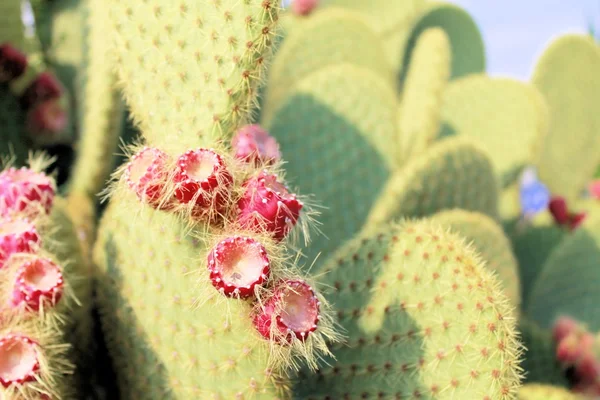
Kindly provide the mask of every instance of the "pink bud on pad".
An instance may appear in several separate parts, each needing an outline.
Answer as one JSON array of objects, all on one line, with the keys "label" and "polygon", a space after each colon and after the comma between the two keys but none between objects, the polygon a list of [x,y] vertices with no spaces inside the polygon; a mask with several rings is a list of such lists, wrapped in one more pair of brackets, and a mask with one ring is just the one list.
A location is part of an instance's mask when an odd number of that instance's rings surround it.
[{"label": "pink bud on pad", "polygon": [[211,281],[214,287],[226,296],[244,298],[254,295],[255,287],[262,285],[267,281],[270,273],[270,262],[265,249],[260,243],[253,239],[248,237],[235,236],[219,242],[208,255],[208,266]]},{"label": "pink bud on pad", "polygon": [[260,334],[267,339],[273,339],[279,342],[291,342],[294,338],[304,341],[310,333],[316,331],[320,316],[320,303],[312,287],[301,280],[285,280],[278,283],[274,290],[273,296],[267,300],[254,318],[254,324]]},{"label": "pink bud on pad", "polygon": [[55,194],[55,181],[43,173],[27,168],[23,167],[21,168],[10,168],[0,173],[0,194],[0,216],[5,216],[23,213],[30,217],[34,217],[41,213],[48,214],[51,210]]},{"label": "pink bud on pad", "polygon": [[196,150],[191,150],[180,156],[177,162],[177,172],[175,176],[175,181],[177,186],[175,195],[180,202],[187,203],[194,201],[197,207],[206,211],[220,211],[227,201],[233,180],[232,176],[227,169],[223,159],[220,155],[209,149],[198,149]]},{"label": "pink bud on pad", "polygon": [[26,382],[33,381],[36,373],[39,369],[40,365],[38,358],[37,344],[32,340],[25,336],[17,334],[10,334],[0,338],[0,383],[5,387],[22,384]]},{"label": "pink bud on pad", "polygon": [[170,158],[167,154],[156,148],[150,147],[145,147],[140,151],[134,155],[128,164],[125,171],[125,179],[129,187],[135,192],[139,199],[153,206],[158,207],[162,192],[168,178],[167,168]]},{"label": "pink bud on pad", "polygon": [[297,199],[295,194],[289,192],[287,188],[279,181],[275,175],[262,172],[258,177],[252,178],[245,183],[245,192],[243,197],[238,201],[239,215],[239,222],[246,228],[261,231],[266,231],[272,234],[276,240],[282,240],[295,225],[299,217],[303,204]]},{"label": "pink bud on pad", "polygon": [[48,259],[35,257],[33,260],[26,261],[18,268],[13,295],[13,305],[17,306],[24,303],[32,310],[38,311],[41,305],[45,304],[53,306],[59,301],[62,296],[63,290],[63,277],[60,269],[55,263]]},{"label": "pink bud on pad", "polygon": [[310,14],[313,10],[318,4],[319,0],[292,0],[292,5],[291,3],[292,10],[295,14],[304,16]]},{"label": "pink bud on pad", "polygon": [[30,222],[24,219],[14,219],[6,218],[0,220],[0,268],[2,268],[7,259],[14,253],[28,253],[36,251],[40,243],[40,238],[34,225]]},{"label": "pink bud on pad", "polygon": [[238,130],[232,141],[232,146],[234,150],[236,158],[251,163],[258,165],[262,162],[266,164],[271,164],[281,159],[281,155],[279,150],[279,146],[275,138],[269,135],[268,132],[258,125],[246,125]]}]

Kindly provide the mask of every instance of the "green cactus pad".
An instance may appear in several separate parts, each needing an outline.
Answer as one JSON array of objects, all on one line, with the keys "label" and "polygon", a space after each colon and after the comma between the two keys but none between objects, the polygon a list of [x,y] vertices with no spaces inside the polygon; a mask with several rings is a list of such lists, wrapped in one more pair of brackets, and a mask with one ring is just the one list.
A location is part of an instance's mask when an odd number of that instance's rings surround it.
[{"label": "green cactus pad", "polygon": [[358,237],[342,248],[327,262],[322,271],[327,298],[337,307],[339,322],[347,332],[348,342],[333,348],[336,360],[330,360],[315,374],[302,374],[295,387],[295,398],[316,400],[354,398],[499,399],[513,399],[519,383],[518,361],[520,350],[512,308],[494,276],[487,271],[474,251],[464,244],[461,238],[428,221],[420,221],[384,229],[368,237]]},{"label": "green cactus pad", "polygon": [[395,94],[382,78],[368,70],[347,64],[324,68],[300,82],[275,114],[272,124],[266,127],[279,141],[289,183],[301,193],[314,195],[314,201],[321,206],[319,220],[324,237],[318,237],[307,250],[307,256],[310,261],[321,251],[326,255],[357,232],[362,227],[370,207],[375,201],[395,162],[394,142],[396,137],[395,114]]},{"label": "green cactus pad", "polygon": [[479,73],[485,71],[485,52],[483,40],[477,24],[466,11],[458,6],[447,3],[431,3],[422,13],[415,23],[405,48],[401,80],[402,86],[406,78],[407,67],[412,61],[412,56],[416,42],[421,34],[429,28],[438,27],[444,30],[449,37],[452,53],[451,80],[470,74]]},{"label": "green cactus pad", "polygon": [[521,306],[521,295],[517,261],[512,251],[510,242],[497,222],[486,215],[476,212],[472,212],[458,209],[439,212],[431,217],[434,221],[448,228],[472,242],[473,246],[481,255],[488,269],[495,272],[502,283],[505,293],[515,307]]},{"label": "green cactus pad", "polygon": [[123,126],[124,108],[120,92],[116,87],[116,77],[111,64],[105,61],[109,58],[110,44],[106,39],[106,25],[108,20],[107,9],[103,6],[104,0],[88,0],[88,24],[87,48],[84,72],[85,76],[82,93],[84,99],[81,120],[81,130],[82,134],[78,146],[78,157],[73,170],[70,183],[70,190],[94,197],[103,189],[113,168],[115,155],[118,149],[118,140]]},{"label": "green cactus pad", "polygon": [[521,289],[522,308],[526,309],[533,286],[551,252],[554,250],[568,233],[565,229],[555,225],[552,221],[542,223],[530,224],[525,224],[518,220],[512,220],[505,223],[504,228],[511,241],[514,253],[518,260]]},{"label": "green cactus pad", "polygon": [[600,76],[597,72],[600,68],[600,47],[590,36],[566,35],[552,42],[539,60],[532,79],[533,83],[546,98],[552,120],[549,133],[538,138],[536,154],[536,161],[539,177],[553,193],[563,196],[570,200],[574,200],[592,178],[600,162],[600,114],[597,109],[600,93]]},{"label": "green cactus pad", "polygon": [[256,94],[258,82],[262,79],[269,48],[274,38],[280,3],[274,0],[260,0],[180,1],[174,6],[171,0],[154,0],[141,2],[137,0],[111,0],[104,3],[109,7],[116,45],[120,81],[123,86],[127,102],[146,139],[151,143],[170,153],[177,153],[201,145],[214,145],[216,139],[230,137],[239,124],[246,121]]},{"label": "green cactus pad", "polygon": [[366,20],[374,31],[379,35],[384,42],[385,51],[389,65],[393,66],[395,72],[401,67],[402,56],[404,48],[412,27],[415,21],[426,7],[426,2],[423,0],[408,0],[398,1],[376,0],[367,1],[357,0],[327,0],[322,2],[324,6],[340,7],[357,12],[364,16]]},{"label": "green cactus pad", "polygon": [[[184,225],[172,214],[145,207],[140,209],[140,203],[133,193],[124,191],[124,195],[112,200],[102,219],[94,252],[94,259],[99,269],[98,300],[107,344],[114,361],[123,398],[139,399],[232,399],[237,397],[272,400],[278,397],[279,389],[275,378],[277,371],[268,371],[271,344],[256,332],[249,316],[251,305],[243,301],[212,296],[206,303],[198,303],[202,294],[216,293],[207,276],[206,258],[198,258],[206,248],[203,242],[194,240]],[[131,223],[132,213],[135,213],[135,224]]]},{"label": "green cactus pad", "polygon": [[586,398],[570,392],[564,388],[552,386],[553,385],[531,384],[527,384],[520,388],[518,393],[517,400],[583,400]]},{"label": "green cactus pad", "polygon": [[442,117],[445,130],[471,138],[479,143],[488,151],[495,168],[501,179],[506,180],[505,176],[513,176],[515,169],[531,160],[533,155],[533,145],[538,138],[545,134],[548,124],[548,113],[545,101],[539,92],[531,85],[507,78],[491,78],[485,75],[473,75],[451,82],[444,94]]},{"label": "green cactus pad", "polygon": [[538,276],[530,293],[528,306],[526,310],[531,319],[547,329],[559,315],[568,315],[587,324],[590,330],[595,331],[600,330],[600,309],[597,305],[599,301],[600,273],[598,266],[600,262],[600,215],[589,215],[580,227],[563,239],[559,245],[553,250]]},{"label": "green cactus pad", "polygon": [[419,217],[426,216],[445,209],[458,208],[474,211],[479,211],[496,219],[498,211],[498,202],[499,184],[494,174],[493,167],[486,152],[466,139],[458,138],[449,138],[438,142],[418,157],[413,158],[390,178],[369,215],[367,222],[368,229],[375,229],[382,224],[404,217]]},{"label": "green cactus pad", "polygon": [[370,28],[361,16],[352,12],[334,8],[321,11],[316,13],[287,35],[279,49],[269,72],[262,118],[263,123],[268,125],[277,109],[282,103],[295,84],[310,74],[330,65],[341,63],[349,63],[370,69],[392,82],[392,72],[386,61],[384,51],[378,37]]},{"label": "green cactus pad", "polygon": [[418,154],[425,150],[437,137],[439,132],[442,97],[448,80],[451,60],[449,39],[442,29],[434,28],[424,31],[417,41],[407,75],[407,79],[402,96],[399,115],[400,152],[399,156],[400,160],[407,160],[412,155]]},{"label": "green cactus pad", "polygon": [[525,348],[521,365],[524,371],[526,371],[525,379],[525,383],[540,383],[568,387],[568,382],[566,376],[566,372],[562,368],[556,357],[556,344],[549,329],[542,329],[535,323],[524,317],[520,317],[518,329],[521,333],[521,339]]}]

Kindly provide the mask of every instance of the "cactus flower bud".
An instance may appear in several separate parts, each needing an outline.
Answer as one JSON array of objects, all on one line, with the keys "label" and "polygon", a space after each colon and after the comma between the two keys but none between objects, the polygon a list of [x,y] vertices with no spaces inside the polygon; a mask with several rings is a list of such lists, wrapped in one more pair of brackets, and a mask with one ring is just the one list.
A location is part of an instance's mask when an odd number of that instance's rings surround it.
[{"label": "cactus flower bud", "polygon": [[265,249],[260,243],[253,239],[248,237],[235,236],[219,242],[211,251],[208,256],[208,266],[211,281],[214,287],[226,296],[244,298],[252,296],[256,287],[264,284],[268,279],[270,272],[270,262]]},{"label": "cactus flower bud", "polygon": [[278,283],[272,296],[263,305],[253,319],[255,327],[262,336],[268,339],[272,338],[281,343],[290,342],[295,338],[304,341],[310,333],[316,331],[320,316],[320,303],[312,287],[301,280],[285,280]]},{"label": "cactus flower bud", "polygon": [[48,214],[51,210],[56,190],[54,180],[43,173],[34,171],[28,168],[23,167],[19,169],[10,168],[0,173],[0,194],[0,216],[8,216],[18,214],[24,214],[29,217],[33,218],[42,213]]},{"label": "cactus flower bud", "polygon": [[5,261],[14,253],[29,253],[36,250],[40,243],[40,238],[34,225],[25,219],[5,219],[0,220],[0,269],[4,266]]},{"label": "cactus flower bud", "polygon": [[9,82],[21,76],[25,72],[28,63],[26,55],[6,42],[0,45],[0,83],[4,83]]},{"label": "cactus flower bud", "polygon": [[252,178],[245,183],[245,192],[243,197],[238,201],[239,215],[239,222],[246,228],[266,231],[271,233],[276,240],[282,240],[295,225],[299,217],[303,204],[297,199],[295,194],[289,192],[287,188],[277,180],[277,176],[262,172],[258,177]]},{"label": "cactus flower bud", "polygon": [[257,165],[261,163],[271,164],[281,159],[278,143],[275,138],[269,135],[268,132],[258,125],[246,125],[238,130],[232,141],[232,146],[234,150],[236,158]]},{"label": "cactus flower bud", "polygon": [[548,208],[554,219],[557,224],[562,225],[569,223],[569,213],[566,201],[563,197],[555,196],[550,201]]},{"label": "cactus flower bud", "polygon": [[31,310],[38,311],[42,304],[54,306],[61,299],[63,292],[63,278],[61,268],[49,259],[41,258],[25,261],[18,269],[13,295],[13,305],[17,306],[23,303]]},{"label": "cactus flower bud", "polygon": [[37,104],[28,112],[26,122],[28,131],[34,141],[39,144],[45,144],[54,142],[56,135],[62,132],[67,128],[68,120],[67,114],[63,105],[58,99],[50,99]]},{"label": "cactus flower bud", "polygon": [[194,202],[197,209],[202,213],[207,213],[220,212],[224,207],[228,201],[233,179],[226,166],[223,159],[220,155],[209,149],[198,149],[194,150],[190,150],[180,156],[177,162],[177,172],[175,176],[176,187],[175,196],[182,203],[186,203]]},{"label": "cactus flower bud", "polygon": [[40,364],[38,358],[37,344],[31,339],[25,336],[16,334],[10,334],[0,338],[0,383],[5,387],[16,385],[35,380],[35,373],[39,370]]},{"label": "cactus flower bud", "polygon": [[141,201],[145,202],[154,207],[160,206],[160,200],[162,192],[168,178],[167,165],[171,158],[167,154],[156,148],[152,147],[145,147],[132,157],[125,170],[124,176],[129,188],[133,190]]},{"label": "cactus flower bud", "polygon": [[28,109],[39,103],[60,97],[63,93],[63,89],[57,78],[48,72],[42,72],[25,90],[21,96],[21,107]]}]

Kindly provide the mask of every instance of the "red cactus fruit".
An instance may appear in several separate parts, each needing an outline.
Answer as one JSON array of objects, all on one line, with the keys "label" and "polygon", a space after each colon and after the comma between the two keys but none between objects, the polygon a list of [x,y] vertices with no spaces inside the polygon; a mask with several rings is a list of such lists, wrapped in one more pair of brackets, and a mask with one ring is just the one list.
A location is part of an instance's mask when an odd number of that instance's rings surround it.
[{"label": "red cactus fruit", "polygon": [[0,83],[4,83],[9,82],[21,76],[25,72],[28,63],[26,55],[14,47],[7,43],[3,43],[0,47]]},{"label": "red cactus fruit", "polygon": [[309,15],[318,4],[320,2],[317,0],[293,0],[291,6],[294,13],[298,15]]},{"label": "red cactus fruit", "polygon": [[54,135],[62,132],[66,129],[68,121],[67,114],[63,105],[58,99],[49,99],[33,106],[27,116],[27,129],[34,137],[38,137],[41,135]]},{"label": "red cactus fruit", "polygon": [[269,135],[261,126],[253,124],[244,126],[238,130],[232,141],[232,145],[236,158],[256,165],[260,165],[260,163],[271,164],[281,159],[281,155],[279,150],[279,146],[275,138]]},{"label": "red cactus fruit", "polygon": [[595,358],[593,353],[589,352],[583,354],[577,362],[575,369],[575,373],[580,380],[584,382],[595,382],[600,376],[600,362]]},{"label": "red cactus fruit", "polygon": [[24,219],[5,219],[0,220],[0,268],[2,268],[7,259],[14,253],[29,253],[37,250],[40,244],[40,238],[34,225],[30,222]]},{"label": "red cactus fruit", "polygon": [[19,267],[13,293],[13,305],[17,306],[24,303],[30,310],[39,311],[41,304],[53,306],[58,303],[63,293],[63,276],[60,267],[50,260],[43,258],[34,258],[36,259],[26,261]]},{"label": "red cactus fruit", "polygon": [[579,323],[575,320],[569,317],[565,316],[560,316],[555,322],[553,328],[553,337],[555,342],[559,342],[563,339],[568,336],[572,333],[577,332],[580,328]]},{"label": "red cactus fruit", "polygon": [[35,217],[42,212],[48,214],[51,210],[56,190],[54,180],[43,173],[34,171],[28,168],[23,167],[19,169],[10,168],[0,173],[0,202],[0,216],[6,216],[21,213],[26,214],[30,217]]},{"label": "red cactus fruit", "polygon": [[190,150],[180,156],[177,162],[177,172],[175,176],[176,187],[175,196],[181,202],[186,204],[194,201],[197,210],[201,213],[221,212],[227,202],[233,181],[233,177],[229,172],[222,157],[211,149],[197,149],[195,150]]},{"label": "red cactus fruit", "polygon": [[17,334],[10,334],[0,338],[0,383],[5,387],[16,385],[35,380],[35,376],[40,366],[38,355],[37,343],[25,336]]},{"label": "red cactus fruit", "polygon": [[575,214],[571,214],[569,217],[569,228],[570,230],[574,230],[578,228],[585,219],[587,215],[587,213],[583,212],[582,212]]},{"label": "red cactus fruit", "polygon": [[562,225],[569,223],[569,213],[566,201],[563,197],[555,196],[550,200],[549,206],[549,210],[557,224]]},{"label": "red cactus fruit", "polygon": [[47,100],[59,98],[62,95],[63,91],[62,87],[58,80],[51,74],[47,72],[43,72],[29,85],[22,95],[20,101],[22,107],[27,109],[32,107],[36,104],[43,102]]},{"label": "red cactus fruit", "polygon": [[591,197],[597,200],[600,200],[600,179],[597,179],[593,181],[588,185],[588,190],[590,194]]},{"label": "red cactus fruit", "polygon": [[213,286],[223,294],[230,297],[248,298],[254,294],[255,287],[263,285],[267,280],[270,274],[270,262],[265,249],[260,243],[250,237],[235,236],[219,242],[211,251],[208,256],[208,268],[210,272],[210,278]]},{"label": "red cactus fruit", "polygon": [[282,240],[295,225],[299,217],[303,204],[297,199],[295,194],[289,192],[287,188],[277,180],[277,176],[263,171],[258,177],[252,178],[244,184],[246,190],[243,197],[238,201],[239,215],[239,221],[244,227],[252,229],[263,230],[271,233],[276,240]]},{"label": "red cactus fruit", "polygon": [[558,344],[556,348],[556,357],[559,362],[563,365],[574,365],[581,356],[583,354],[583,350],[579,342],[580,341],[578,336],[575,332],[566,337],[561,340]]},{"label": "red cactus fruit", "polygon": [[285,280],[278,283],[272,296],[263,305],[253,319],[255,327],[262,336],[268,339],[272,338],[277,341],[291,343],[295,337],[303,342],[310,333],[316,331],[320,316],[320,303],[312,287],[301,280]]},{"label": "red cactus fruit", "polygon": [[170,156],[158,149],[153,147],[145,147],[140,151],[134,155],[128,164],[125,171],[125,178],[128,185],[137,195],[142,201],[147,203],[154,207],[158,207],[164,186],[168,178],[167,165],[170,161]]}]

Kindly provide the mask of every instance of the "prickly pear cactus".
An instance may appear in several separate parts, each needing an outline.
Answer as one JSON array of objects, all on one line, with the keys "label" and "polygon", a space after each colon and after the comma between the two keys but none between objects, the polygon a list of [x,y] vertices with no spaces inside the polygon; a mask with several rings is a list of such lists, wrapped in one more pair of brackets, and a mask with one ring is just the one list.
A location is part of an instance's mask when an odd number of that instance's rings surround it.
[{"label": "prickly pear cactus", "polygon": [[563,388],[549,385],[535,384],[527,384],[520,388],[517,399],[520,400],[583,400],[585,397],[574,394]]},{"label": "prickly pear cactus", "polygon": [[495,277],[484,268],[477,254],[458,236],[447,232],[437,223],[422,221],[401,223],[368,236],[358,237],[340,249],[320,270],[327,288],[325,295],[331,303],[337,305],[337,319],[347,333],[347,343],[332,347],[335,359],[326,359],[317,374],[302,373],[295,386],[295,398],[303,399],[354,398],[429,398],[433,399],[468,398],[510,399],[515,397],[520,379],[518,365],[521,346],[518,340],[513,309]]}]

